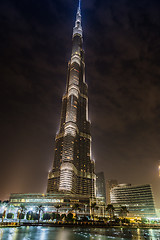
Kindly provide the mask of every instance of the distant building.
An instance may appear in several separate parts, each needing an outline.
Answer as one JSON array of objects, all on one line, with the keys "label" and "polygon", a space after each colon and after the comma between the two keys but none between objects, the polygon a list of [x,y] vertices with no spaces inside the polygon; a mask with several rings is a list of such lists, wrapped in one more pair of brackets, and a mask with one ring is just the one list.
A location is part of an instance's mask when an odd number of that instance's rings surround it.
[{"label": "distant building", "polygon": [[98,197],[103,202],[106,204],[106,192],[105,181],[104,172],[98,172],[100,173],[96,173],[96,197]]},{"label": "distant building", "polygon": [[106,183],[106,196],[107,204],[110,204],[111,203],[110,198],[110,192],[112,188],[117,186],[118,185],[118,181],[114,179],[112,180],[107,180]]},{"label": "distant building", "polygon": [[130,186],[132,185],[130,184],[119,184],[119,185],[111,189],[110,193],[111,197],[111,204],[113,204],[115,208],[115,214],[119,216],[121,206],[126,206],[129,212],[128,216],[132,217],[154,217],[156,216],[154,200],[151,187],[149,184],[145,185]]}]

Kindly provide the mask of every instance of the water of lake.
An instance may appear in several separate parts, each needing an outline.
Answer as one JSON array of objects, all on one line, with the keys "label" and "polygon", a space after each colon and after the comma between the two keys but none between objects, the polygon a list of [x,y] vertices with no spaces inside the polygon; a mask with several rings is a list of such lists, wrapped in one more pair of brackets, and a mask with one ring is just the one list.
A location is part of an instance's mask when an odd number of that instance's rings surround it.
[{"label": "water of lake", "polygon": [[137,229],[119,229],[111,228],[113,229],[95,228],[69,228],[57,227],[59,228],[53,227],[20,227],[18,228],[1,228],[0,231],[0,240],[121,240],[121,239],[125,240],[129,239],[140,240],[160,240],[160,228],[159,230],[155,229],[154,230],[150,229],[149,230]]}]

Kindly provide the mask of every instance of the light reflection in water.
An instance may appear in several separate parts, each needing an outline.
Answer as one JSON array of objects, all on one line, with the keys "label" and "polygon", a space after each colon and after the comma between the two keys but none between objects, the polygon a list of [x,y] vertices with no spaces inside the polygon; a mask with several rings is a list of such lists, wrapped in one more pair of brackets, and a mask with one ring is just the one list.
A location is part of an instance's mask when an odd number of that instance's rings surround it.
[{"label": "light reflection in water", "polygon": [[8,228],[0,229],[0,240],[146,240],[156,240],[160,240],[160,230],[152,229],[149,230],[145,229],[120,229],[119,228],[115,229],[102,229],[76,228],[65,228],[45,227],[22,227],[18,228]]},{"label": "light reflection in water", "polygon": [[9,239],[13,240],[16,240],[18,235],[18,229],[16,228],[14,228],[14,230],[10,236],[11,238]]},{"label": "light reflection in water", "polygon": [[3,231],[4,230],[0,229],[0,239],[2,239],[3,235]]},{"label": "light reflection in water", "polygon": [[149,233],[150,239],[155,240],[159,239],[158,240],[160,239],[160,234],[158,239],[155,233],[154,235],[153,229],[149,229]]},{"label": "light reflection in water", "polygon": [[70,231],[66,229],[62,228],[61,228],[59,232],[58,232],[56,236],[56,240],[70,240]]},{"label": "light reflection in water", "polygon": [[47,240],[48,233],[48,229],[41,229],[40,240]]},{"label": "light reflection in water", "polygon": [[8,231],[8,240],[16,240],[17,238],[17,231],[18,233],[17,228],[9,228]]},{"label": "light reflection in water", "polygon": [[141,233],[139,228],[137,228],[137,240],[140,240],[141,238]]}]

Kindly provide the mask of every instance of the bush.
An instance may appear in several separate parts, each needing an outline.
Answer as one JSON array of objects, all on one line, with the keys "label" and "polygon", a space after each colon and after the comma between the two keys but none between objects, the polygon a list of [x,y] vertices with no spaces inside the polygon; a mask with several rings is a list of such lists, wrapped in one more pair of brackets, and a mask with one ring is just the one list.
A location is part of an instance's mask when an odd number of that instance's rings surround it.
[{"label": "bush", "polygon": [[87,222],[88,222],[88,218],[85,216],[81,218],[82,221]]},{"label": "bush", "polygon": [[56,215],[55,212],[52,212],[51,217],[52,220],[56,219]]},{"label": "bush", "polygon": [[22,213],[19,214],[19,219],[24,219],[24,216],[26,216]]},{"label": "bush", "polygon": [[51,219],[51,215],[49,213],[45,213],[43,216],[43,220],[50,220]]},{"label": "bush", "polygon": [[32,220],[33,219],[33,215],[34,215],[32,211],[28,211],[30,212],[27,212],[26,219],[28,220]]},{"label": "bush", "polygon": [[141,221],[143,223],[147,223],[149,221],[145,218],[142,218]]},{"label": "bush", "polygon": [[68,220],[66,221],[73,221],[73,215],[74,214],[70,213],[68,214],[66,219]]},{"label": "bush", "polygon": [[61,220],[65,220],[66,218],[66,214],[62,214],[61,216]]},{"label": "bush", "polygon": [[13,213],[8,213],[7,215],[7,219],[12,219],[14,215]]},{"label": "bush", "polygon": [[19,216],[20,219],[24,219],[24,213],[20,213]]},{"label": "bush", "polygon": [[33,213],[32,218],[32,220],[38,220],[39,218],[39,214],[35,213]]},{"label": "bush", "polygon": [[130,220],[125,218],[121,220],[123,224],[124,223],[128,223],[126,224],[130,223]]},{"label": "bush", "polygon": [[56,220],[60,220],[61,216],[60,218],[60,214],[56,214]]}]

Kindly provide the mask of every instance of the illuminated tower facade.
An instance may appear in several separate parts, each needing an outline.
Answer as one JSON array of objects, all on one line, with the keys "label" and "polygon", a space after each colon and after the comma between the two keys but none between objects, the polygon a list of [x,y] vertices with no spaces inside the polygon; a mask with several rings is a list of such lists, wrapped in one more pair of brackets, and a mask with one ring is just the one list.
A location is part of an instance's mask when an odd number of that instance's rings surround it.
[{"label": "illuminated tower facade", "polygon": [[159,176],[160,178],[160,159],[158,165],[158,170]]},{"label": "illuminated tower facade", "polygon": [[94,197],[95,193],[95,185],[96,177],[94,171],[94,162],[91,158],[91,146],[90,123],[88,120],[88,87],[85,81],[85,73],[84,52],[82,46],[83,42],[81,20],[81,11],[80,0],[77,12],[75,26],[73,29],[71,61],[68,64],[68,73],[66,87],[66,91],[62,99],[62,105],[60,125],[59,131],[56,137],[54,161],[53,168],[48,177],[48,184],[47,193],[67,193],[85,195],[85,196]]}]

